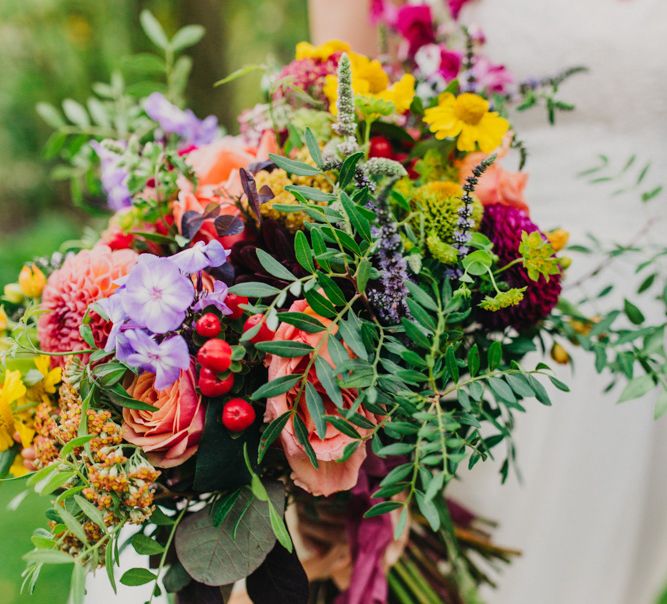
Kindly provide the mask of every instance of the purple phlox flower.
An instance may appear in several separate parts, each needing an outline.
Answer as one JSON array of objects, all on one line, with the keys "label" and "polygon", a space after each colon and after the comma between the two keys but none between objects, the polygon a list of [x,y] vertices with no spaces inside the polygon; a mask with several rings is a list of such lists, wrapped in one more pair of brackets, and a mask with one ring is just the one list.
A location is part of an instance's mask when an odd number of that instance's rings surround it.
[{"label": "purple phlox flower", "polygon": [[120,295],[117,293],[109,297],[99,300],[96,303],[106,315],[112,324],[112,328],[108,336],[104,351],[111,352],[116,349],[117,341],[121,329],[127,318],[127,316],[123,307]]},{"label": "purple phlox flower", "polygon": [[183,274],[192,274],[208,268],[218,267],[225,263],[230,251],[224,249],[221,243],[216,240],[212,240],[208,243],[199,240],[192,246],[168,258]]},{"label": "purple phlox flower", "polygon": [[189,109],[183,110],[170,102],[160,93],[155,92],[144,101],[144,109],[150,118],[157,122],[164,132],[180,136],[185,147],[192,145],[199,146],[209,144],[218,136],[218,122],[216,117],[212,115],[201,120]]},{"label": "purple phlox flower", "polygon": [[[129,174],[124,168],[120,167],[121,156],[108,148],[103,144],[97,141],[92,141],[90,144],[100,159],[101,175],[101,180],[103,188],[107,196],[107,204],[112,210],[116,211],[132,205],[132,200],[128,185]],[[120,145],[116,141],[112,141],[116,145]]]},{"label": "purple phlox flower", "polygon": [[462,9],[470,0],[448,0],[449,9],[453,18],[457,20]]},{"label": "purple phlox flower", "polygon": [[514,78],[504,65],[491,63],[485,56],[477,56],[471,71],[475,81],[479,89],[491,92],[504,93],[514,84]]},{"label": "purple phlox flower", "polygon": [[124,332],[124,336],[134,351],[127,357],[127,364],[154,373],[156,377],[154,386],[159,391],[172,385],[178,378],[181,370],[187,369],[190,365],[190,357],[187,344],[183,337],[177,335],[164,340],[160,343],[156,342],[152,337],[142,330],[129,330]]},{"label": "purple phlox flower", "polygon": [[190,279],[185,276],[169,258],[158,257],[150,254],[142,254],[128,276],[121,296],[123,307],[128,317],[141,326],[155,333],[165,333],[179,328],[184,320],[186,311],[194,300],[194,287]]},{"label": "purple phlox flower", "polygon": [[214,284],[214,288],[212,292],[204,292],[192,309],[198,311],[202,311],[209,306],[213,306],[219,310],[222,314],[227,315],[232,314],[232,310],[228,308],[224,302],[228,292],[228,287],[224,282],[216,280]]}]

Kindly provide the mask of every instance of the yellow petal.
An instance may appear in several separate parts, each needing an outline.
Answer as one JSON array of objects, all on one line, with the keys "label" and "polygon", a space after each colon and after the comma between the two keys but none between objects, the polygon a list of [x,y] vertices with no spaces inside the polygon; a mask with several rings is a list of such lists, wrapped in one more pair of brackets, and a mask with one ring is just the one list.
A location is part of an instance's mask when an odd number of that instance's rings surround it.
[{"label": "yellow petal", "polygon": [[21,421],[16,421],[15,424],[16,431],[17,431],[21,440],[21,445],[25,448],[29,447],[31,444],[35,434],[35,430],[29,427]]}]

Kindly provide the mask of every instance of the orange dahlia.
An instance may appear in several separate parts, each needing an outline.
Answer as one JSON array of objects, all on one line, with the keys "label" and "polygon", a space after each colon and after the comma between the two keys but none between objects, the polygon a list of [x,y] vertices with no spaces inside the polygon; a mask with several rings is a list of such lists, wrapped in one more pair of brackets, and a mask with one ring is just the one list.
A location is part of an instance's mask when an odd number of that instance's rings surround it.
[{"label": "orange dahlia", "polygon": [[[67,258],[61,268],[51,274],[43,291],[42,306],[47,312],[40,317],[38,324],[38,336],[42,349],[48,352],[65,352],[89,348],[79,333],[83,318],[90,304],[112,294],[118,287],[116,281],[127,274],[136,261],[137,255],[134,251],[127,249],[112,251],[107,245],[99,245],[90,250],[84,250]],[[92,313],[91,326],[96,345],[104,347],[111,324],[103,320],[98,314]],[[64,365],[64,357],[53,357],[55,364]]]}]

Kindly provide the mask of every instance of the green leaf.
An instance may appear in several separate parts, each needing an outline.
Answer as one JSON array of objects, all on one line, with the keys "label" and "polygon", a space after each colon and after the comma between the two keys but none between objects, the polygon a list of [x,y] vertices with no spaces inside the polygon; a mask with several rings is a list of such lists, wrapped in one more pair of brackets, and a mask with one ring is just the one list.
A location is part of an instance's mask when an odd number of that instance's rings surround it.
[{"label": "green leaf", "polygon": [[449,346],[446,352],[446,362],[447,368],[451,377],[452,381],[456,383],[459,379],[459,370],[454,351],[453,346]]},{"label": "green leaf", "polygon": [[342,408],[343,406],[343,401],[342,394],[336,380],[336,377],[331,366],[325,359],[320,356],[317,356],[315,363],[316,374],[325,391],[329,397],[337,407]]},{"label": "green leaf", "polygon": [[338,183],[341,189],[345,188],[352,180],[355,174],[357,163],[363,158],[364,154],[361,152],[357,152],[347,157],[342,164],[339,174]]},{"label": "green leaf", "polygon": [[60,452],[60,457],[64,459],[76,448],[84,446],[88,442],[96,437],[93,435],[87,434],[73,439],[67,442],[63,447]]},{"label": "green leaf", "polygon": [[115,362],[110,362],[95,366],[93,370],[93,375],[96,381],[103,387],[110,387],[119,382],[124,377],[128,370],[126,366],[121,363]]},{"label": "green leaf", "polygon": [[37,550],[33,550],[24,555],[23,559],[29,562],[48,564],[67,564],[76,562],[71,556],[59,550],[41,549]]},{"label": "green leaf", "polygon": [[354,228],[362,237],[368,241],[372,241],[369,221],[364,217],[362,215],[356,206],[345,192],[342,192],[340,199],[343,207],[350,220],[351,223]]},{"label": "green leaf", "polygon": [[87,344],[91,347],[95,347],[95,343],[93,334],[92,329],[89,324],[81,324],[79,328],[79,332],[83,340]]},{"label": "green leaf", "polygon": [[248,282],[246,283],[240,283],[229,288],[229,292],[241,296],[252,298],[274,297],[282,292],[277,288],[267,284],[259,282]]},{"label": "green leaf", "polygon": [[305,135],[305,141],[310,153],[311,157],[317,166],[321,167],[323,163],[321,152],[319,145],[317,141],[310,128],[306,128]]},{"label": "green leaf", "polygon": [[283,357],[290,358],[302,357],[310,353],[314,350],[313,347],[306,343],[290,340],[280,341],[282,340],[272,340],[274,341],[259,342],[254,345],[259,350],[263,352]]},{"label": "green leaf", "polygon": [[132,409],[150,411],[157,411],[158,408],[142,401],[139,401],[131,397],[127,391],[118,383],[107,389],[107,392],[113,401],[120,406]]},{"label": "green leaf", "polygon": [[307,429],[299,414],[292,415],[294,430],[298,440],[304,448],[304,450],[314,468],[319,468],[319,464],[315,452],[310,443]]},{"label": "green leaf", "polygon": [[83,527],[79,521],[69,512],[63,507],[58,507],[57,512],[70,532],[84,543],[89,543]]},{"label": "green leaf", "polygon": [[493,262],[493,258],[490,252],[483,250],[477,250],[464,257],[462,263],[465,270],[472,275],[479,276],[487,273]]},{"label": "green leaf", "polygon": [[326,425],[324,404],[320,395],[310,381],[306,381],[305,394],[307,408],[315,426],[318,436],[322,439],[324,439],[326,434]]},{"label": "green leaf", "polygon": [[192,579],[182,565],[176,560],[169,567],[162,580],[165,590],[169,593],[176,593],[181,591],[191,583]]},{"label": "green leaf", "polygon": [[350,311],[347,319],[339,322],[339,329],[340,335],[343,340],[358,357],[362,359],[368,359],[368,354],[365,345],[361,336],[361,324],[358,318],[354,312]]},{"label": "green leaf", "polygon": [[351,438],[357,439],[361,439],[361,436],[354,426],[349,423],[344,419],[338,416],[327,415],[325,418],[326,422],[332,424],[337,430]]},{"label": "green leaf", "polygon": [[188,25],[178,30],[170,42],[171,51],[178,52],[184,49],[195,45],[202,39],[205,33],[205,28],[200,25]]},{"label": "green leaf", "polygon": [[376,504],[364,513],[364,518],[370,518],[384,514],[390,512],[403,506],[403,503],[395,501],[387,501]]},{"label": "green leaf", "polygon": [[660,418],[667,413],[667,390],[662,390],[656,402],[654,410],[654,417],[656,420]]},{"label": "green leaf", "polygon": [[138,567],[130,569],[123,574],[120,580],[121,583],[127,586],[140,586],[156,580],[157,576],[152,572],[145,568],[140,568]]},{"label": "green leaf", "polygon": [[494,341],[490,346],[488,350],[488,366],[489,370],[495,370],[499,365],[502,360],[502,345],[500,341]]},{"label": "green leaf", "polygon": [[137,553],[141,555],[153,555],[162,553],[164,551],[164,547],[159,543],[153,539],[142,533],[136,533],[131,540],[131,544]]},{"label": "green leaf", "polygon": [[337,314],[334,306],[327,298],[314,289],[312,289],[305,292],[305,296],[308,303],[315,312],[327,318],[334,318]]},{"label": "green leaf", "polygon": [[263,268],[271,275],[279,279],[287,281],[295,281],[297,278],[293,274],[293,273],[286,268],[278,261],[265,251],[258,247],[256,250],[256,254],[259,261]]},{"label": "green leaf", "polygon": [[217,527],[223,523],[236,504],[242,492],[242,488],[238,488],[231,491],[213,504],[211,512],[214,526]]},{"label": "green leaf", "polygon": [[169,49],[169,41],[161,25],[149,10],[143,10],[140,15],[140,21],[142,28],[149,39],[157,46],[163,50]]},{"label": "green leaf", "polygon": [[372,266],[370,262],[367,258],[363,258],[359,263],[356,274],[357,287],[360,293],[364,293],[371,274]]},{"label": "green leaf", "polygon": [[467,361],[468,365],[468,371],[471,377],[475,377],[479,371],[480,365],[480,359],[479,350],[477,344],[474,344],[470,349],[468,353]]},{"label": "green leaf", "polygon": [[[237,522],[228,521],[216,527],[209,509],[205,509],[185,517],[176,531],[175,546],[178,559],[190,576],[195,580],[210,586],[228,585],[248,576],[260,566],[275,544],[276,539],[268,505],[256,499],[248,488],[244,488],[229,515],[230,518],[238,518]],[[278,513],[283,513],[285,497],[283,484],[274,481],[265,483],[271,503]]]},{"label": "green leaf", "polygon": [[645,321],[645,317],[639,308],[628,300],[626,298],[624,301],[624,311],[626,315],[631,322],[636,325],[640,325]]},{"label": "green leaf", "polygon": [[280,321],[294,326],[303,331],[310,333],[317,333],[325,330],[326,328],[319,320],[311,315],[300,312],[291,311],[278,313],[278,317]]},{"label": "green leaf", "polygon": [[324,294],[329,301],[336,306],[341,306],[345,305],[347,301],[345,295],[338,284],[330,277],[321,272],[317,272],[317,279],[323,290]]},{"label": "green leaf", "polygon": [[73,123],[81,128],[86,128],[90,126],[90,120],[88,114],[83,106],[79,103],[71,99],[66,99],[63,103],[63,110],[66,117]]},{"label": "green leaf", "polygon": [[410,454],[415,448],[415,443],[393,443],[383,447],[376,454],[381,457],[385,457]]},{"label": "green leaf", "polygon": [[511,374],[504,377],[514,392],[521,397],[531,398],[536,395],[533,390],[530,386],[527,380],[523,379],[522,380],[523,376],[519,375],[513,375]]},{"label": "green leaf", "polygon": [[225,77],[219,80],[214,83],[214,87],[220,86],[231,82],[237,79],[255,71],[266,71],[266,65],[256,64],[251,64],[240,68],[234,71]]},{"label": "green leaf", "polygon": [[105,532],[108,531],[102,514],[97,507],[84,498],[78,495],[74,495],[73,497],[78,506],[85,515]]},{"label": "green leaf", "polygon": [[272,529],[278,541],[288,552],[292,553],[293,549],[293,544],[284,521],[273,505],[269,501],[269,516]]},{"label": "green leaf", "polygon": [[564,392],[570,392],[570,389],[568,385],[553,376],[549,376],[549,378],[552,384],[558,389]]},{"label": "green leaf", "polygon": [[65,122],[57,108],[48,103],[39,102],[36,107],[36,110],[40,117],[50,126],[55,129],[65,126]]},{"label": "green leaf", "polygon": [[308,243],[306,236],[303,231],[297,231],[294,241],[295,256],[298,262],[308,273],[315,273],[315,267],[313,261],[313,253]]},{"label": "green leaf", "polygon": [[269,153],[269,157],[271,160],[277,167],[282,169],[291,174],[299,176],[313,176],[321,174],[321,170],[306,163],[294,160],[281,156]]},{"label": "green leaf", "polygon": [[288,391],[301,379],[301,375],[286,375],[275,379],[259,387],[251,396],[251,400],[259,400],[265,398],[270,398],[284,393]]},{"label": "green leaf", "polygon": [[655,383],[652,377],[646,374],[633,379],[627,384],[622,392],[618,402],[621,403],[641,398],[655,387]]},{"label": "green leaf", "polygon": [[305,199],[317,202],[330,202],[336,199],[336,196],[332,194],[313,187],[302,185],[287,185],[284,190],[298,194],[295,196],[303,196]]},{"label": "green leaf", "polygon": [[408,290],[413,298],[423,307],[434,312],[438,312],[438,307],[434,300],[427,292],[414,282],[408,280],[406,283]]},{"label": "green leaf", "polygon": [[114,592],[117,593],[117,588],[115,579],[114,564],[114,545],[111,540],[106,543],[105,549],[105,567],[108,579],[111,586]]},{"label": "green leaf", "polygon": [[548,406],[552,404],[549,396],[546,390],[539,380],[537,380],[533,375],[527,375],[526,377],[530,385],[533,390],[538,401],[544,405]]},{"label": "green leaf", "polygon": [[[287,411],[268,424],[261,436],[258,452],[258,463],[261,463],[265,455],[269,448],[280,435],[291,415],[291,411]],[[299,375],[296,380],[300,379]]]}]

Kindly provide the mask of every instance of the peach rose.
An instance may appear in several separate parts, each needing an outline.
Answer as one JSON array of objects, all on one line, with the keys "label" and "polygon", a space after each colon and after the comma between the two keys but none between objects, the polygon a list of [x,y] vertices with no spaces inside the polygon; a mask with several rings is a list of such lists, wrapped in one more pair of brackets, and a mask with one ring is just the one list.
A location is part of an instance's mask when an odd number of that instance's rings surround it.
[{"label": "peach rose", "polygon": [[[524,194],[528,176],[525,172],[511,172],[504,170],[498,162],[494,162],[481,177],[475,189],[475,193],[483,205],[501,204],[514,207],[529,214],[529,209],[525,201]],[[462,185],[466,178],[471,175],[474,168],[487,156],[482,153],[472,153],[465,157],[459,165],[459,178]],[[500,152],[499,159],[506,153]]]},{"label": "peach rose", "polygon": [[195,373],[193,364],[188,371],[182,371],[178,380],[168,388],[158,391],[154,388],[155,375],[147,372],[133,378],[127,389],[128,393],[137,400],[148,403],[158,408],[157,412],[123,408],[122,436],[125,440],[142,448],[153,465],[164,468],[174,467],[182,464],[196,453],[203,430],[205,419],[205,409],[195,386]]},{"label": "peach rose", "polygon": [[[298,412],[308,431],[309,441],[315,453],[319,465],[317,469],[313,467],[295,433],[293,422],[289,420],[280,436],[285,455],[292,470],[292,478],[297,485],[316,496],[327,496],[339,491],[352,489],[357,482],[359,469],[366,456],[365,446],[359,446],[349,459],[342,463],[337,462],[342,456],[345,448],[354,439],[342,433],[331,424],[327,424],[326,435],[322,440],[317,434],[314,423],[304,400],[300,400]],[[311,356],[290,358],[268,355],[268,381],[284,376],[302,372]],[[317,348],[322,339],[328,337],[327,332],[307,333],[283,322],[274,335],[275,340],[289,340],[306,343]],[[298,391],[297,386],[287,393],[267,399],[265,421],[270,422],[294,407]],[[318,379],[313,367],[308,378],[322,398],[327,415],[339,415],[337,407],[329,397]],[[307,313],[316,318],[326,327],[332,322],[316,314],[304,300],[297,300],[290,306],[290,311]],[[356,390],[342,389],[344,407],[349,408],[353,404],[357,394]],[[333,367],[334,363],[328,351],[328,343],[324,342],[319,349],[319,355]],[[358,412],[375,424],[376,417],[360,407]],[[370,431],[358,428],[359,434],[366,435]]]}]

